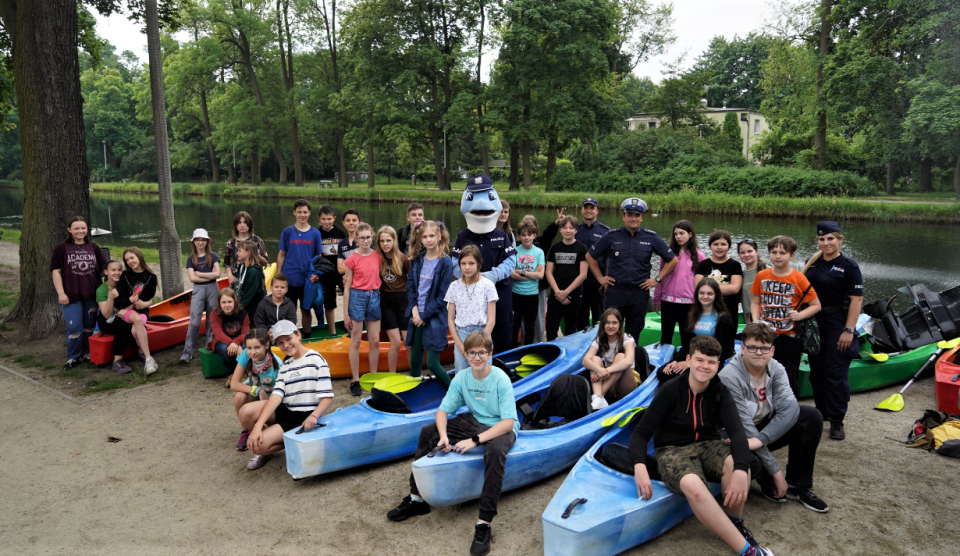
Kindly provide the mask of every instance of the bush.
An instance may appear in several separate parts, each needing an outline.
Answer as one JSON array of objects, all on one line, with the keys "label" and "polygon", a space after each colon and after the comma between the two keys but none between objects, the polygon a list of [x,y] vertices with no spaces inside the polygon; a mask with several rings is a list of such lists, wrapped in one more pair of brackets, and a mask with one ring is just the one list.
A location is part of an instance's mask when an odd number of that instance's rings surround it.
[{"label": "bush", "polygon": [[177,183],[173,184],[173,194],[180,195],[189,195],[193,192],[193,187],[187,183]]},{"label": "bush", "polygon": [[19,181],[23,179],[23,174],[22,169],[16,169],[9,173],[6,179],[13,181]]},{"label": "bush", "polygon": [[203,196],[222,196],[225,192],[227,188],[224,184],[218,183],[211,183],[203,187]]}]

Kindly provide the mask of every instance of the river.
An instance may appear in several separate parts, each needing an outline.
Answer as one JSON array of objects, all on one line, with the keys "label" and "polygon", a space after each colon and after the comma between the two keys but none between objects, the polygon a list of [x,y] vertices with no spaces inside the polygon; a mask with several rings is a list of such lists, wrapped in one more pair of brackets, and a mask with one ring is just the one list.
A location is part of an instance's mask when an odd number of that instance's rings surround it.
[{"label": "river", "polygon": [[[844,254],[858,261],[864,276],[866,301],[891,296],[908,282],[924,283],[936,292],[960,284],[960,235],[955,227],[932,224],[841,222],[846,239],[843,250]],[[233,217],[240,209],[249,212],[254,220],[256,233],[264,239],[271,258],[275,257],[281,230],[293,223],[292,200],[194,197],[175,197],[177,229],[184,242],[184,252],[189,250],[188,241],[194,228],[204,227],[212,238],[215,251],[222,254],[223,245],[230,236]],[[148,195],[95,194],[91,194],[91,219],[94,226],[111,229],[113,233],[98,240],[102,245],[157,247],[159,242],[159,206],[156,198]],[[701,249],[707,251],[706,236],[719,227],[730,232],[734,239],[753,238],[763,246],[770,237],[781,234],[793,237],[800,247],[794,262],[797,266],[816,250],[815,221],[802,219],[754,218],[691,215],[690,219],[696,228]],[[339,216],[346,208],[356,208],[364,221],[378,226],[388,224],[398,229],[405,224],[405,203],[341,203],[333,204]],[[22,190],[0,188],[0,226],[20,228],[23,196]],[[426,205],[426,217],[443,221],[454,234],[463,228],[464,220],[456,206]],[[653,216],[658,209],[652,207],[643,224],[665,238],[671,233],[672,225],[682,214]],[[533,214],[543,226],[557,215],[553,210],[513,209],[511,221],[515,226],[524,214]],[[623,225],[619,213],[611,207],[601,211],[599,220],[613,227]],[[320,203],[312,200],[314,226]],[[568,207],[567,213],[578,215],[578,207]]]}]

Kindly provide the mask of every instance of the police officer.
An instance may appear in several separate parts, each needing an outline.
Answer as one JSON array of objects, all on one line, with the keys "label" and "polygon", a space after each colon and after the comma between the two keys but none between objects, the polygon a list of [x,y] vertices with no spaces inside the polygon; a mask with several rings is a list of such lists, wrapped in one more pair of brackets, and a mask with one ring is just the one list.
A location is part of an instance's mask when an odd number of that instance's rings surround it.
[{"label": "police officer", "polygon": [[843,255],[840,250],[844,238],[836,221],[818,222],[817,231],[819,252],[813,255],[807,262],[803,271],[816,292],[822,306],[821,310],[815,317],[819,326],[821,341],[820,354],[808,356],[810,368],[810,382],[813,390],[816,407],[830,423],[830,439],[843,440],[845,436],[843,421],[850,398],[848,371],[852,359],[859,356],[859,346],[855,329],[863,301],[863,286],[862,275],[857,262]]},{"label": "police officer", "polygon": [[[598,221],[598,203],[595,198],[587,197],[581,204],[581,214],[582,218],[575,236],[576,240],[584,244],[588,249],[610,231],[610,227]],[[577,320],[577,328],[581,330],[589,325],[592,311],[592,322],[598,322],[603,309],[603,298],[601,294],[599,284],[592,273],[588,273],[587,277],[583,285],[583,293]],[[605,268],[605,258],[601,257],[598,261],[600,268]]]},{"label": "police officer", "polygon": [[[454,263],[454,276],[459,278],[461,274],[457,260],[462,249],[468,245],[478,246],[482,258],[481,273],[495,283],[499,299],[496,305],[496,321],[491,335],[495,352],[506,351],[512,344],[511,338],[513,331],[513,315],[511,282],[510,277],[516,264],[516,251],[506,233],[498,227],[494,227],[490,232],[479,234],[467,228],[458,233],[452,252]],[[479,193],[490,196],[491,200],[498,201],[498,196],[489,177],[482,173],[468,180],[466,190],[475,195]]]},{"label": "police officer", "polygon": [[[653,231],[642,229],[643,212],[647,210],[647,204],[641,199],[634,197],[621,202],[624,226],[610,231],[596,242],[588,251],[587,260],[591,272],[600,286],[605,289],[605,309],[617,308],[626,322],[625,329],[638,343],[638,352],[645,351],[639,346],[640,334],[643,330],[650,292],[663,278],[671,273],[677,264],[676,256],[665,242]],[[654,278],[650,278],[651,258],[655,252],[663,261],[659,274]],[[605,256],[608,260],[608,273],[604,276],[597,261]],[[636,370],[645,379],[647,368],[638,366]]]}]

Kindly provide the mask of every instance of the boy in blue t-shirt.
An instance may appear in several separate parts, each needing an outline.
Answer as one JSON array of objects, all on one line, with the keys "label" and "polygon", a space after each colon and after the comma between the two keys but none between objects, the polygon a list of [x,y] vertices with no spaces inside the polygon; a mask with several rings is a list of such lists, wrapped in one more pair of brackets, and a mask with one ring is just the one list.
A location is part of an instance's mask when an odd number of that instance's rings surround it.
[{"label": "boy in blue t-shirt", "polygon": [[537,221],[532,217],[527,217],[519,225],[516,233],[521,245],[516,245],[516,255],[517,263],[511,275],[511,284],[514,316],[513,321],[512,347],[517,348],[520,344],[518,340],[520,328],[524,331],[523,337],[525,345],[534,343],[534,329],[538,318],[539,298],[539,282],[545,275],[545,255],[542,249],[533,244],[539,231]]},{"label": "boy in blue t-shirt", "polygon": [[311,336],[312,316],[308,305],[304,308],[304,288],[307,280],[318,281],[319,276],[310,276],[312,258],[322,254],[322,241],[320,232],[309,224],[311,205],[306,199],[298,199],[294,205],[294,214],[297,220],[295,225],[285,228],[281,235],[277,260],[277,273],[283,273],[288,278],[288,289],[286,297],[295,303],[300,303],[302,336],[307,337]]},{"label": "boy in blue t-shirt", "polygon": [[[471,372],[457,372],[436,414],[436,423],[422,428],[415,459],[420,458],[441,447],[446,452],[453,450],[462,454],[483,444],[486,448],[484,482],[480,499],[479,518],[470,552],[477,555],[488,554],[491,535],[490,523],[497,513],[497,506],[501,493],[507,454],[516,440],[519,429],[513,390],[509,377],[499,369],[493,370],[487,361],[493,350],[492,336],[481,331],[472,333],[463,341]],[[413,474],[410,475],[411,494],[403,499],[400,505],[386,514],[389,520],[399,522],[415,516],[430,513],[430,507],[420,496]],[[470,413],[459,414],[448,420],[448,415],[454,415],[465,403]]]}]

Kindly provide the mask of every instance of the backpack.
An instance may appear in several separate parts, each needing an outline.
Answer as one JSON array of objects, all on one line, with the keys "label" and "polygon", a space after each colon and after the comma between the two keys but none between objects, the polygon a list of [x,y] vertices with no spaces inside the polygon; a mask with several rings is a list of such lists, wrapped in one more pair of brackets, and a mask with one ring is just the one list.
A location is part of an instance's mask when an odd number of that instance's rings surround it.
[{"label": "backpack", "polygon": [[950,457],[960,458],[960,420],[957,416],[934,410],[927,410],[922,417],[915,422],[906,442],[906,446],[934,451]]}]

